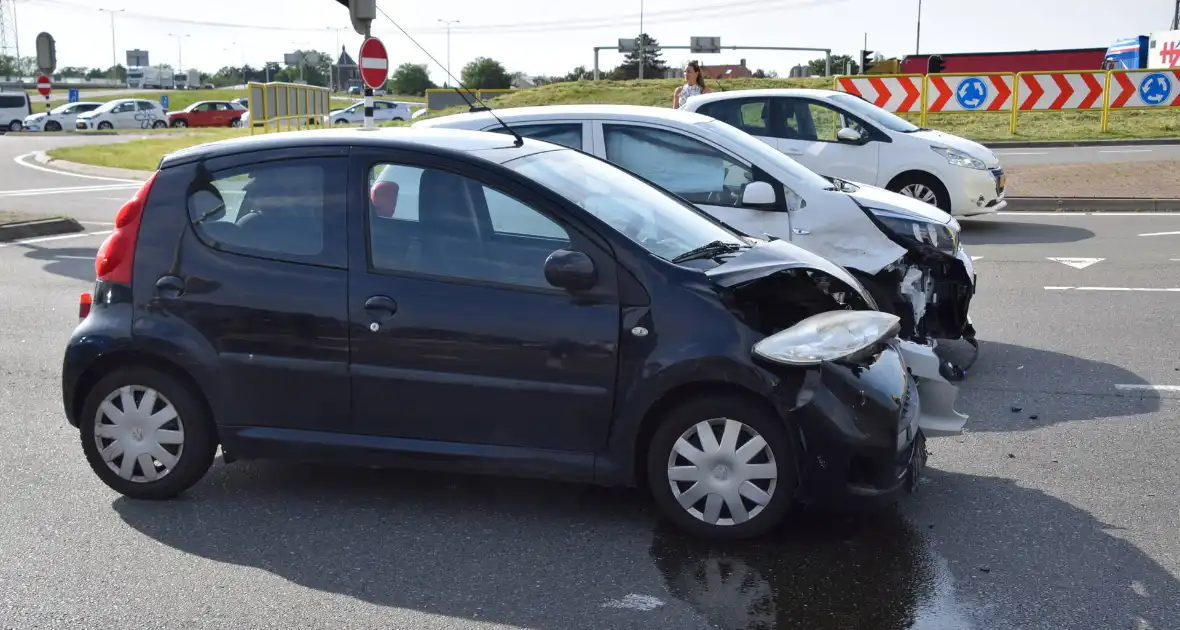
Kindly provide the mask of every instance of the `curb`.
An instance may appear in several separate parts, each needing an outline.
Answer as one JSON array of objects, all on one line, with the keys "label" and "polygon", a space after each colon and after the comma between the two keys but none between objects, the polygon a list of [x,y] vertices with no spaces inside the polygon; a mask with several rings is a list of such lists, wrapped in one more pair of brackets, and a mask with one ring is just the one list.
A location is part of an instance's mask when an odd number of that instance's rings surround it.
[{"label": "curb", "polygon": [[1138,139],[1055,141],[1002,141],[983,143],[988,149],[1021,148],[1075,148],[1082,147],[1157,146],[1180,145],[1180,138],[1158,138],[1154,139]]},{"label": "curb", "polygon": [[1060,212],[1064,213],[1081,212],[1180,212],[1180,199],[1166,198],[1097,198],[1037,197],[1009,197],[1005,212]]},{"label": "curb", "polygon": [[53,158],[44,152],[39,152],[33,156],[34,161],[48,168],[55,169],[67,174],[71,173],[140,181],[146,181],[152,175],[152,171],[145,171],[92,165],[73,162]]},{"label": "curb", "polygon": [[0,224],[0,242],[8,242],[37,237],[80,232],[84,231],[84,227],[73,218],[55,217],[46,219]]}]

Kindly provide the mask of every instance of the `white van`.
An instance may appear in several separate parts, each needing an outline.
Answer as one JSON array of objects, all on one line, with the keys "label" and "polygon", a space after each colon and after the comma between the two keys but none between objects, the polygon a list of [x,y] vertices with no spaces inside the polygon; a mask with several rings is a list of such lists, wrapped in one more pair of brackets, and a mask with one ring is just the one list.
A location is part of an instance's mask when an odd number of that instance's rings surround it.
[{"label": "white van", "polygon": [[0,126],[6,127],[8,131],[18,132],[22,130],[25,118],[33,114],[31,103],[28,94],[23,91],[0,91]]},{"label": "white van", "polygon": [[981,144],[952,134],[922,128],[859,97],[839,91],[814,89],[764,89],[719,91],[690,98],[682,109],[721,120],[755,137],[821,175],[879,187],[924,201],[956,217],[995,213],[1005,208],[1006,175],[996,155]]}]

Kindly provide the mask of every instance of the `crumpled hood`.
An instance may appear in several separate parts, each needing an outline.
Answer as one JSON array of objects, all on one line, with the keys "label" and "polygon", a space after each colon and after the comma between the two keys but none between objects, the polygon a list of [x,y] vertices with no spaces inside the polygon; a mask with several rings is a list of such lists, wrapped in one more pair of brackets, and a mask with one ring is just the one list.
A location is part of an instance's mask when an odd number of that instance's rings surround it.
[{"label": "crumpled hood", "polygon": [[783,240],[773,240],[759,243],[744,251],[725,263],[705,272],[712,281],[721,286],[729,288],[772,275],[781,271],[800,268],[809,268],[823,272],[851,286],[866,298],[868,293],[858,280],[843,268],[826,259]]},{"label": "crumpled hood", "polygon": [[910,197],[881,188],[850,181],[860,190],[845,193],[856,199],[861,205],[871,208],[879,208],[916,219],[945,225],[951,222],[952,216],[936,207],[912,197]]},{"label": "crumpled hood", "polygon": [[907,135],[924,140],[934,145],[940,145],[956,149],[983,161],[988,168],[994,168],[999,166],[999,159],[991,150],[981,144],[962,137],[935,130],[922,130]]}]

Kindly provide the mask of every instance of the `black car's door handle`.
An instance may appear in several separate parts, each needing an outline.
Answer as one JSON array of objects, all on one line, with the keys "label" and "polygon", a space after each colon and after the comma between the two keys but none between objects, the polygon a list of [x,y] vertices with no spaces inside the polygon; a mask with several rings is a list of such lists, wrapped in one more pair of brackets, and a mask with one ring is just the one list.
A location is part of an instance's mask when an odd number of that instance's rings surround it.
[{"label": "black car's door handle", "polygon": [[364,305],[365,310],[376,316],[385,317],[389,317],[395,314],[398,306],[394,300],[386,296],[373,296],[368,298]]},{"label": "black car's door handle", "polygon": [[185,292],[185,281],[177,276],[167,275],[158,279],[155,285],[158,296],[171,299],[179,297]]}]

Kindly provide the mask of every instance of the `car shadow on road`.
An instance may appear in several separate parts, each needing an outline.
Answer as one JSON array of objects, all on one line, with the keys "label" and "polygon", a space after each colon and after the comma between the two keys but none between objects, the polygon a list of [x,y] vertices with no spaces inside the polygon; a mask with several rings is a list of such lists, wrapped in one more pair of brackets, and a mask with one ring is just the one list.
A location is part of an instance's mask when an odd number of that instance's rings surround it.
[{"label": "car shadow on road", "polygon": [[965,247],[976,245],[1013,245],[1071,243],[1086,240],[1095,236],[1093,231],[1083,228],[1065,225],[1007,221],[994,219],[964,219],[959,221],[962,228],[961,240]]},{"label": "car shadow on road", "polygon": [[[997,601],[1010,613],[1036,616],[1040,610],[1102,606],[1093,619],[1145,619],[1162,629],[1180,600],[1180,584],[1133,545],[1105,532],[1110,527],[1071,505],[1008,480],[930,471],[931,479],[903,508],[859,516],[797,509],[794,522],[764,540],[738,543],[710,543],[687,539],[654,518],[642,493],[553,483],[265,462],[219,466],[184,498],[164,503],[117,499],[112,506],[129,526],[172,548],[210,560],[264,570],[302,586],[375,604],[479,621],[535,628],[683,628],[684,622],[661,626],[659,609],[677,599],[717,628],[832,628],[871,627],[879,630],[988,628]],[[991,573],[978,580],[978,566],[989,566]],[[1104,623],[1091,627],[1137,627]]]},{"label": "car shadow on road", "polygon": [[26,250],[25,257],[34,260],[43,262],[43,270],[50,273],[70,278],[88,281],[93,281],[95,277],[95,259],[97,248],[76,247],[72,248],[47,248],[28,243],[24,243],[19,246]]},{"label": "car shadow on road", "polygon": [[[1047,350],[980,339],[979,357],[960,384],[960,394],[956,409],[972,417],[967,426],[971,432],[1022,431],[1067,422],[1135,416],[1157,412],[1161,407],[1160,395],[1153,390],[1125,391],[1114,388],[1116,384],[1133,386],[1150,384],[1144,378],[1119,366]],[[939,353],[954,360],[964,356],[968,349],[963,342],[940,345]],[[987,418],[985,423],[975,418]]]}]

